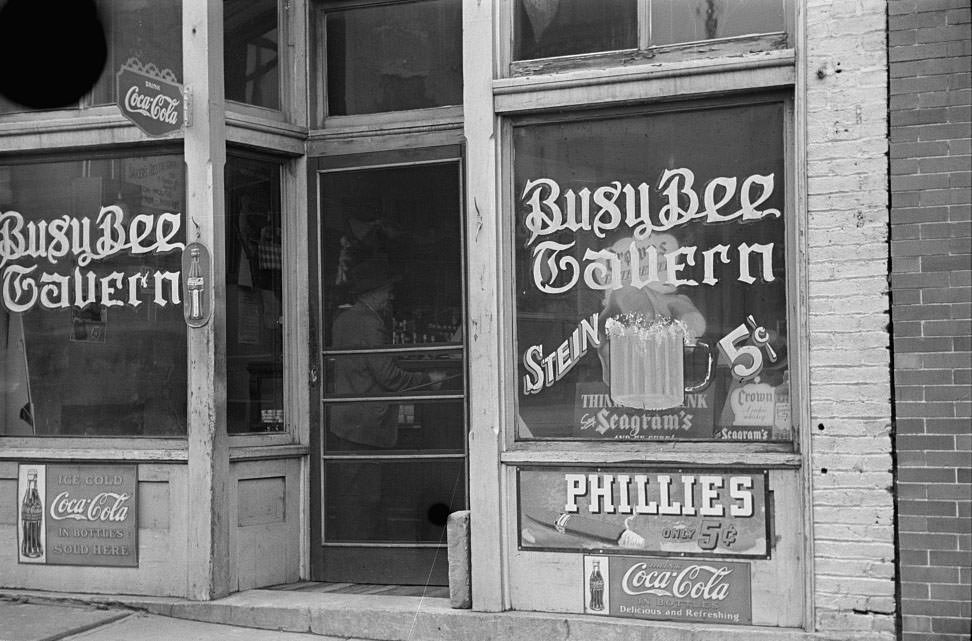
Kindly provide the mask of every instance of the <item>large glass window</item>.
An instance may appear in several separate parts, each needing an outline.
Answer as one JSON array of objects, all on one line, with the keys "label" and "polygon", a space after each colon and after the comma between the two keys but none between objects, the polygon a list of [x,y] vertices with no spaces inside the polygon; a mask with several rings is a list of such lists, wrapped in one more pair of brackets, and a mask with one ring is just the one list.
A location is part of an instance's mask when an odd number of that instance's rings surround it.
[{"label": "large glass window", "polygon": [[[104,70],[89,94],[81,102],[87,106],[113,104],[116,100],[116,74],[129,58],[135,57],[144,65],[154,64],[159,70],[170,69],[181,82],[182,75],[181,0],[97,0],[97,11],[106,35],[107,59]],[[25,107],[0,98],[0,113],[27,111]],[[55,77],[37,82],[58,82]]]},{"label": "large glass window", "polygon": [[273,109],[280,109],[280,84],[278,47],[279,41],[277,0],[224,0],[224,70],[226,99]]},{"label": "large glass window", "polygon": [[787,351],[783,102],[701,106],[615,114],[609,117],[521,123],[514,128],[517,336],[519,438],[572,438],[579,439],[783,441],[792,440]]},{"label": "large glass window", "polygon": [[230,155],[227,160],[225,175],[227,221],[226,227],[227,327],[227,424],[230,433],[281,431],[285,428],[285,411],[283,377],[283,308],[282,293],[283,277],[280,177],[280,163]]},{"label": "large glass window", "polygon": [[785,0],[601,0],[594,2],[587,0],[516,0],[514,23],[514,60],[520,60],[655,47],[751,35],[785,32]]},{"label": "large glass window", "polygon": [[0,165],[0,284],[3,302],[0,311],[0,436],[180,436],[186,432],[186,326],[183,316],[180,271],[185,238],[185,169],[181,154],[114,156],[63,161]]},{"label": "large glass window", "polygon": [[328,114],[333,116],[395,111],[462,104],[461,0],[418,0],[409,2],[332,2],[320,4],[319,37],[323,41],[326,93],[325,102]]}]

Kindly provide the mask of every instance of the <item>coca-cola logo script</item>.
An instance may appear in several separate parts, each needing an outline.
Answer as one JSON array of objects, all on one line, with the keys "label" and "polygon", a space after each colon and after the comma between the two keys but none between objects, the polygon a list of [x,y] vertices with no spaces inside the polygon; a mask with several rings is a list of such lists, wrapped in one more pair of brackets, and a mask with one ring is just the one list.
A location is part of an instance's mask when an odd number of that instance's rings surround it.
[{"label": "coca-cola logo script", "polygon": [[65,491],[58,494],[53,500],[50,507],[50,515],[53,520],[73,520],[95,522],[124,522],[128,516],[129,508],[125,504],[132,496],[127,493],[101,492],[92,497],[80,498],[73,498],[69,492]]}]

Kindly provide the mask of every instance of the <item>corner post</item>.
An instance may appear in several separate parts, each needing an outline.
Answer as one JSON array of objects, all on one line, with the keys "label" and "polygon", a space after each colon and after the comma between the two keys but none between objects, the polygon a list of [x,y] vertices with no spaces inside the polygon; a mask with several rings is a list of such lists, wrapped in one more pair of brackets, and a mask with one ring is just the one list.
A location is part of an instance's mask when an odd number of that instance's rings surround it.
[{"label": "corner post", "polygon": [[212,319],[204,327],[188,329],[188,483],[187,597],[196,600],[211,600],[229,593],[228,450],[225,410],[225,273],[224,167],[226,155],[223,76],[222,0],[185,0],[182,4],[183,82],[191,90],[192,100],[184,141],[186,169],[186,242],[200,242],[209,247],[213,258],[212,281],[208,285],[213,307]]}]

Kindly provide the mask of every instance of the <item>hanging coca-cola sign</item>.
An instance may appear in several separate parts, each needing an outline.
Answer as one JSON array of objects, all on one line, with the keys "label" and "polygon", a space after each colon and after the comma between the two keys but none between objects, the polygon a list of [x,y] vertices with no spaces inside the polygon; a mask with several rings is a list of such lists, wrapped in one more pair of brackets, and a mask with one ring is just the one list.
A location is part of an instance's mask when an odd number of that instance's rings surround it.
[{"label": "hanging coca-cola sign", "polygon": [[212,279],[211,255],[206,246],[198,242],[194,242],[187,245],[183,252],[182,259],[184,314],[187,325],[191,327],[201,327],[207,325],[212,313],[211,283]]},{"label": "hanging coca-cola sign", "polygon": [[117,95],[118,107],[123,115],[149,136],[162,136],[181,129],[184,121],[183,89],[170,69],[159,70],[153,63],[144,65],[136,58],[129,58],[117,73]]}]

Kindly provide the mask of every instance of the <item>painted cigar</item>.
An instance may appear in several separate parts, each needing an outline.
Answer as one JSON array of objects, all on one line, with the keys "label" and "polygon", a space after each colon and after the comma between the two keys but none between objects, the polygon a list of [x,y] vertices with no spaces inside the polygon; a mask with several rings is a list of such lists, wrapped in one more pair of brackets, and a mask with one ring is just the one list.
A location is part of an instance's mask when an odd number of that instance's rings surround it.
[{"label": "painted cigar", "polygon": [[628,529],[626,525],[606,522],[567,513],[561,513],[551,510],[536,510],[524,514],[530,519],[543,526],[554,529],[561,533],[571,534],[602,542],[606,542],[626,548],[642,548],[645,544],[644,538]]}]

